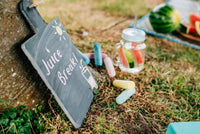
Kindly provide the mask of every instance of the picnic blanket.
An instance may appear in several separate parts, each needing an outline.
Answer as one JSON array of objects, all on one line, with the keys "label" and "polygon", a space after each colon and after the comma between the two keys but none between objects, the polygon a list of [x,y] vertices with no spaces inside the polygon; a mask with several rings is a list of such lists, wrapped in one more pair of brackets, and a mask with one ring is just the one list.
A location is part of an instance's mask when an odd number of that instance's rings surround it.
[{"label": "picnic blanket", "polygon": [[[166,2],[159,5],[154,8],[153,10],[162,6],[165,4],[168,4],[172,6],[180,12],[181,16],[181,23],[189,23],[189,14],[192,13],[199,15],[200,15],[200,1],[188,0],[167,0]],[[152,35],[169,40],[195,49],[200,50],[200,42],[194,43],[193,43],[183,40],[176,36],[172,34],[164,34],[155,32],[152,27],[149,20],[149,14],[151,13],[148,13],[148,14],[144,16],[140,19],[137,22],[136,28],[140,29],[151,35]],[[128,26],[130,27],[134,27],[134,25],[133,23]]]}]

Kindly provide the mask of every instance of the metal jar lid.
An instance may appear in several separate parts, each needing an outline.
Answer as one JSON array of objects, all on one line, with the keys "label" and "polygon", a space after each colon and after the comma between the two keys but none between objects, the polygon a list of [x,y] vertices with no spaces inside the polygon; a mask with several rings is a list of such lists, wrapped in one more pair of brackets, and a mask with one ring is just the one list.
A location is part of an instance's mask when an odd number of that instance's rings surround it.
[{"label": "metal jar lid", "polygon": [[143,42],[145,39],[145,32],[141,30],[134,28],[126,28],[128,29],[124,29],[122,33],[122,38],[125,40],[133,42]]}]

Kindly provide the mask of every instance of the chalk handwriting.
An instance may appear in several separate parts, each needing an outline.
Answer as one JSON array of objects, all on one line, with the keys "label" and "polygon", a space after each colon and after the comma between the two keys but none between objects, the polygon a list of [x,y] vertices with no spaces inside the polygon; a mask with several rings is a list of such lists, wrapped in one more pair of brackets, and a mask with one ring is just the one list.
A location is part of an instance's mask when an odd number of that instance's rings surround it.
[{"label": "chalk handwriting", "polygon": [[73,71],[77,65],[78,63],[78,61],[74,53],[72,53],[73,56],[74,57],[70,58],[70,62],[62,71],[58,71],[57,74],[57,75],[59,79],[63,85],[66,85],[67,81],[70,75],[71,76],[73,72]]},{"label": "chalk handwriting", "polygon": [[55,64],[59,62],[62,57],[62,56],[59,50],[58,50],[52,54],[49,58],[49,59],[46,60],[42,59],[42,63],[43,63],[45,67],[47,72],[46,74],[48,77],[51,73],[51,71],[55,66]]}]

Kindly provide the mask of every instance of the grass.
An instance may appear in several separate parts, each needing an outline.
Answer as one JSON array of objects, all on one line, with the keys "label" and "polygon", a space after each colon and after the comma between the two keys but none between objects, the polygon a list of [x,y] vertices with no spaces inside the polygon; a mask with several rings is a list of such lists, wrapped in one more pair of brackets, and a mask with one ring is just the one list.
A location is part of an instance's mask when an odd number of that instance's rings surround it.
[{"label": "grass", "polygon": [[43,131],[43,124],[41,119],[42,118],[38,116],[38,112],[41,112],[41,106],[37,107],[37,109],[31,110],[27,110],[26,111],[25,106],[20,105],[18,108],[6,109],[8,111],[6,111],[2,114],[0,118],[0,122],[1,128],[0,133],[7,133],[11,134],[16,133],[39,133]]},{"label": "grass", "polygon": [[[159,101],[154,101],[155,105],[160,105],[160,103],[164,105],[165,110],[161,111],[160,115],[164,115],[165,119],[163,121],[169,122],[176,121],[186,121],[199,120],[200,117],[199,112],[199,108],[200,100],[199,98],[200,84],[198,83],[199,79],[199,72],[198,74],[199,66],[199,61],[198,63],[200,57],[198,51],[180,46],[174,46],[164,50],[162,46],[152,48],[148,48],[147,52],[154,52],[153,56],[157,55],[154,60],[157,61],[157,67],[152,74],[156,76],[152,76],[154,79],[151,80],[147,91],[153,93],[151,94],[155,96],[154,99]],[[159,64],[163,64],[160,66],[159,68]]]},{"label": "grass", "polygon": [[[44,127],[43,133],[130,133],[165,133],[166,130],[169,123],[173,122],[188,121],[200,121],[200,82],[200,51],[186,47],[179,44],[148,35],[147,34],[145,42],[147,46],[146,53],[145,69],[137,74],[130,74],[122,72],[116,66],[116,71],[117,75],[114,79],[128,79],[134,81],[136,84],[136,94],[121,105],[116,104],[115,99],[123,90],[112,86],[112,79],[109,79],[106,72],[105,67],[97,68],[91,64],[89,65],[107,78],[105,81],[98,81],[99,85],[99,88],[89,109],[81,128],[75,129],[70,122],[53,97],[49,98],[48,107],[38,114]],[[157,4],[162,3],[163,0],[152,1],[148,0],[137,1],[127,0],[112,0],[106,1],[94,0],[87,0],[83,1],[77,0],[62,0],[60,1],[48,0],[45,5],[39,7],[39,11],[47,23],[56,17],[60,19],[76,46],[83,52],[93,52],[93,44],[99,41],[102,47],[102,51],[111,56],[115,45],[121,38],[121,31],[127,27],[133,20],[135,13],[138,13],[140,17],[144,15]],[[127,20],[103,31],[101,31],[110,25],[124,19]],[[90,32],[86,38],[81,35],[83,31]],[[5,104],[6,106],[6,102],[2,101]]]},{"label": "grass", "polygon": [[147,7],[146,3],[143,2],[145,1],[140,1],[126,0],[126,2],[125,2],[122,0],[111,0],[104,2],[106,1],[103,1],[99,0],[98,2],[98,6],[96,6],[100,9],[104,9],[103,10],[110,12],[114,15],[115,15],[134,17],[134,16],[136,13],[140,16],[141,16],[150,11],[151,9]]}]

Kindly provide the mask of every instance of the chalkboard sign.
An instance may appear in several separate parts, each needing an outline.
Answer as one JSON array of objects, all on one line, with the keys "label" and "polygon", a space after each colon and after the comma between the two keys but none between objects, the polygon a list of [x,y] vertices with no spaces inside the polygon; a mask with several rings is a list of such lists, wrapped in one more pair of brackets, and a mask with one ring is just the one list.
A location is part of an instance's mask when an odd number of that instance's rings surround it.
[{"label": "chalkboard sign", "polygon": [[92,89],[98,87],[96,82],[94,78],[88,69],[86,65],[81,56],[77,50],[69,36],[62,25],[58,18],[57,18],[52,21],[42,30],[40,30],[32,37],[23,44],[22,45],[22,49],[47,86],[51,91],[57,101],[72,123],[76,128],[80,127],[82,123],[90,105],[94,96]]}]

